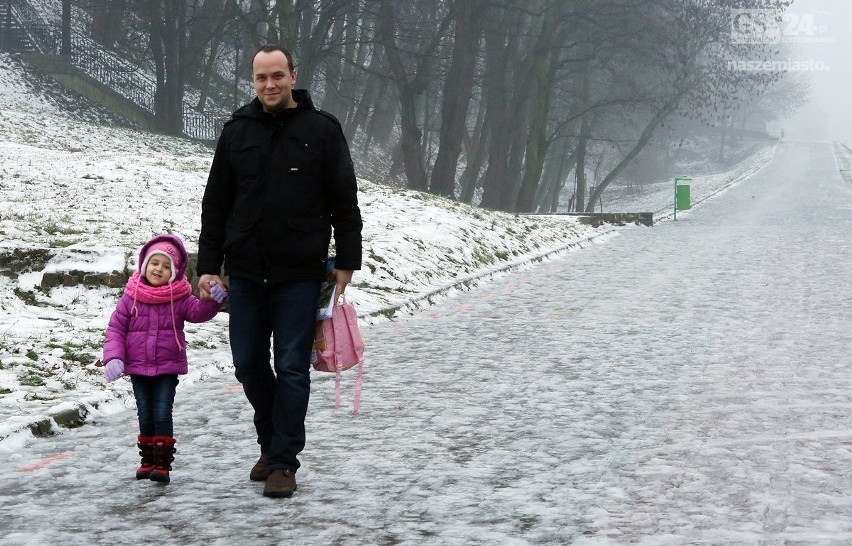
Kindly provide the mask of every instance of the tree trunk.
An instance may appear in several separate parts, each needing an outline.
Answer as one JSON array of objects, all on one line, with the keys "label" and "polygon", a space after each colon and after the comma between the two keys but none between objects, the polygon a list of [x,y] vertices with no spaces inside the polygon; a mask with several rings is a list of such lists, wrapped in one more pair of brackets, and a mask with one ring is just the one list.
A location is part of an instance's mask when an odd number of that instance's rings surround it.
[{"label": "tree trunk", "polygon": [[296,62],[298,66],[299,88],[311,88],[317,70],[324,57],[323,50],[329,33],[340,8],[341,0],[332,0],[322,4],[322,8],[317,15],[311,8],[305,8],[305,14],[307,18],[303,20],[303,32],[305,23],[317,19],[315,24],[308,33],[300,32],[300,57]]},{"label": "tree trunk", "polygon": [[683,95],[683,91],[670,99],[661,108],[646,125],[635,145],[597,187],[590,197],[585,212],[594,212],[594,203],[601,198],[602,193],[605,189],[641,151],[645,147],[652,137],[655,130],[666,118],[670,114],[676,109]]},{"label": "tree trunk", "polygon": [[302,2],[295,2],[291,1],[280,1],[276,3],[276,12],[275,17],[277,22],[279,38],[278,43],[286,49],[290,50],[295,47],[297,40],[297,27],[302,7]]},{"label": "tree trunk", "polygon": [[573,201],[575,210],[584,210],[583,205],[585,197],[586,185],[586,175],[585,177],[586,161],[585,163],[587,149],[589,125],[585,119],[581,124],[581,132],[577,148],[577,158],[575,170],[575,190],[573,196]]},{"label": "tree trunk", "polygon": [[213,72],[215,63],[218,58],[221,36],[217,35],[212,38],[210,43],[207,57],[198,83],[199,91],[199,99],[195,109],[200,111],[204,110],[209,96],[210,82]]},{"label": "tree trunk", "polygon": [[558,208],[558,202],[567,174],[571,172],[576,164],[578,150],[576,146],[570,154],[560,153],[558,159],[548,161],[545,166],[542,182],[539,186],[539,191],[537,195],[534,210],[539,213],[550,212],[556,212]]},{"label": "tree trunk", "polygon": [[[352,141],[356,132],[348,130],[357,111],[359,102],[363,99],[363,86],[354,86],[359,75],[357,67],[361,67],[365,65],[368,53],[368,48],[364,46],[364,42],[367,38],[367,30],[360,28],[358,21],[360,14],[350,13],[346,15],[349,21],[345,30],[343,50],[342,82],[346,82],[346,88],[344,109],[341,110],[341,122],[344,128],[344,132]],[[365,83],[369,82],[371,78],[367,78]]]},{"label": "tree trunk", "polygon": [[[345,134],[354,136],[359,128],[364,128],[368,138],[372,137],[366,129],[366,125],[370,115],[371,110],[375,111],[375,107],[378,101],[386,101],[386,97],[382,97],[378,91],[380,87],[381,79],[377,77],[372,77],[367,79],[363,92],[358,100],[352,100],[353,110],[344,122]],[[381,56],[377,55],[372,55],[367,70],[372,73],[378,73]]]},{"label": "tree trunk", "polygon": [[127,9],[127,0],[113,0],[103,5],[96,5],[92,11],[92,36],[95,41],[109,48],[113,47],[116,43],[123,35],[123,30]]},{"label": "tree trunk", "polygon": [[577,160],[576,164],[575,173],[576,182],[573,202],[576,210],[582,211],[586,192],[585,162],[588,143],[591,127],[591,101],[590,92],[591,86],[592,60],[588,60],[584,63],[581,87],[581,96],[580,103],[583,111],[580,122],[580,133],[576,153]]},{"label": "tree trunk", "polygon": [[211,53],[214,57],[218,52],[218,45],[222,42],[225,32],[224,18],[221,14],[225,12],[225,0],[206,0],[193,9],[188,30],[188,37],[186,41],[186,81],[199,87],[209,84],[209,77],[206,72],[211,59]]},{"label": "tree trunk", "polygon": [[480,100],[478,107],[477,118],[474,126],[473,135],[477,136],[475,143],[471,143],[466,154],[465,168],[460,179],[461,190],[460,201],[469,204],[474,196],[482,167],[487,158],[488,132],[484,126],[485,110],[484,106]]},{"label": "tree trunk", "polygon": [[157,88],[155,92],[155,114],[160,130],[167,134],[178,135],[183,134],[183,106],[184,82],[182,61],[185,53],[185,19],[186,7],[185,0],[150,0],[150,38],[157,82]]},{"label": "tree trunk", "polygon": [[507,15],[499,28],[486,28],[485,37],[486,64],[483,79],[483,92],[486,111],[485,123],[489,132],[488,149],[488,164],[483,179],[483,194],[480,207],[499,209],[505,194],[510,191],[508,178],[509,166],[508,162],[511,143],[511,133],[515,131],[518,113],[507,107],[510,95],[509,88],[511,67],[517,59],[518,40],[509,31],[515,32],[521,15],[514,12]]},{"label": "tree trunk", "polygon": [[561,37],[559,32],[565,2],[554,2],[540,17],[540,27],[537,36],[520,65],[520,76],[515,81],[524,85],[513,85],[515,110],[525,122],[524,130],[515,129],[516,136],[512,154],[510,178],[513,187],[502,209],[509,211],[531,211],[537,187],[539,183],[548,144],[546,133],[550,108],[554,90],[554,79],[559,66],[559,41]]},{"label": "tree trunk", "polygon": [[456,172],[466,125],[467,113],[474,81],[476,59],[478,50],[480,17],[475,16],[481,8],[482,0],[457,0],[455,6],[459,9],[455,19],[456,23],[452,59],[444,84],[441,111],[441,126],[439,140],[440,144],[432,174],[430,192],[451,198],[455,198]]},{"label": "tree trunk", "polygon": [[[370,118],[367,132],[370,140],[374,140],[383,145],[388,145],[392,136],[394,124],[399,108],[399,101],[386,100],[392,92],[391,88],[391,83],[384,79],[380,79],[373,110]],[[365,153],[367,144],[365,142]]]},{"label": "tree trunk", "polygon": [[70,58],[71,54],[71,0],[62,0],[62,25],[60,54]]},{"label": "tree trunk", "polygon": [[383,0],[379,18],[379,31],[388,63],[396,86],[400,109],[400,144],[407,184],[410,189],[425,191],[427,187],[427,178],[423,160],[421,140],[422,134],[417,124],[416,115],[416,100],[418,92],[408,80],[403,62],[396,44],[392,7],[392,3],[388,0]]},{"label": "tree trunk", "polygon": [[332,24],[330,42],[326,50],[323,63],[324,69],[324,89],[322,103],[322,108],[339,116],[345,106],[340,94],[342,67],[342,49],[339,45],[342,41],[345,20],[344,17],[337,17]]},{"label": "tree trunk", "polygon": [[159,0],[149,0],[150,10],[148,14],[150,18],[149,23],[150,28],[149,37],[155,76],[156,85],[154,97],[154,112],[157,125],[159,130],[166,132],[165,113],[165,108],[166,94],[165,87],[166,73],[165,69],[163,45],[164,24],[162,20],[162,12]]},{"label": "tree trunk", "polygon": [[532,87],[537,90],[532,102],[532,108],[528,116],[530,124],[526,148],[524,174],[513,210],[519,212],[529,212],[533,210],[536,191],[541,181],[541,176],[548,147],[547,131],[548,119],[554,87],[554,79],[557,68],[557,57],[554,49],[550,49],[548,56],[540,55],[532,60],[535,85]]},{"label": "tree trunk", "polygon": [[517,116],[513,127],[508,131],[509,147],[507,167],[504,177],[505,190],[501,193],[498,209],[505,211],[513,211],[520,185],[521,175],[523,169],[526,137],[529,133],[529,109],[531,102],[526,94],[512,86],[510,93],[510,111]]}]

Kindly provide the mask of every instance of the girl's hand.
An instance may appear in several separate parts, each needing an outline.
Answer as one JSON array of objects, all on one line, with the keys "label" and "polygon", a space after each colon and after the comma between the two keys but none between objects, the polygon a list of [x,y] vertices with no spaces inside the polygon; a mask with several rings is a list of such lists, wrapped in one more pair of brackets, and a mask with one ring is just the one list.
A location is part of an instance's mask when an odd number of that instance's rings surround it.
[{"label": "girl's hand", "polygon": [[226,289],[215,281],[210,281],[210,292],[211,298],[215,301],[220,304],[228,297],[228,293]]},{"label": "girl's hand", "polygon": [[109,382],[115,381],[117,379],[123,374],[125,366],[122,360],[118,359],[113,359],[106,363],[104,369],[104,373],[105,379]]}]

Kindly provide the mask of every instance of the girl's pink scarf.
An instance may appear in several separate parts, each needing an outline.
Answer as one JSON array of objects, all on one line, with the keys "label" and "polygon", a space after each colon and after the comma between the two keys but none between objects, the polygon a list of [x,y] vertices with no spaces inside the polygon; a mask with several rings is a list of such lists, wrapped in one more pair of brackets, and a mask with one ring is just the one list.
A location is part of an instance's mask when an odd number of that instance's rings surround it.
[{"label": "girl's pink scarf", "polygon": [[136,306],[137,301],[148,304],[162,304],[169,303],[173,324],[173,329],[176,342],[179,348],[183,348],[180,342],[176,327],[173,302],[190,294],[192,290],[191,286],[185,277],[162,286],[156,287],[150,285],[143,282],[140,272],[137,271],[131,276],[126,285],[124,293],[133,298],[133,305],[131,311],[134,315],[138,313]]},{"label": "girl's pink scarf", "polygon": [[150,304],[159,304],[171,302],[186,296],[191,293],[191,286],[185,277],[163,286],[157,287],[152,286],[146,283],[142,279],[141,274],[137,271],[131,276],[126,285],[125,289],[125,293],[133,298],[134,302],[134,308],[136,300]]}]

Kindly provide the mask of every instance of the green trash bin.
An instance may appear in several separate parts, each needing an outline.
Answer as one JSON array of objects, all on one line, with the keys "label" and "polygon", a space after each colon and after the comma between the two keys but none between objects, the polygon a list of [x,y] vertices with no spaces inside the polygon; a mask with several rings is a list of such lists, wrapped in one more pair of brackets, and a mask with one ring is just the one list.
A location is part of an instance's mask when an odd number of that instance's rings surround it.
[{"label": "green trash bin", "polygon": [[676,188],[676,206],[678,210],[688,210],[691,208],[690,199],[690,185],[683,184],[679,184]]}]

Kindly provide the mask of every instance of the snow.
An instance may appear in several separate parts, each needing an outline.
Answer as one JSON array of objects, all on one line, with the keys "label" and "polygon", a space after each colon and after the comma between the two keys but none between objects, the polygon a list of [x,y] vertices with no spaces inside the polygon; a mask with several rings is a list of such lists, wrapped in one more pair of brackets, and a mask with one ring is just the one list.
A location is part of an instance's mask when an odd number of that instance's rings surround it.
[{"label": "snow", "polygon": [[[298,492],[288,500],[267,500],[246,476],[257,455],[249,406],[233,376],[227,344],[227,314],[188,330],[191,374],[181,379],[174,411],[178,452],[170,486],[136,481],[135,414],[128,380],[107,384],[93,365],[119,289],[71,287],[36,289],[41,273],[76,266],[105,273],[134,262],[137,247],[155,232],[173,231],[193,249],[197,241],[199,204],[212,151],[192,142],[90,123],[64,112],[54,95],[40,93],[7,56],[0,56],[0,248],[53,248],[55,254],[42,268],[20,276],[0,276],[0,465],[0,544],[211,543],[269,544],[292,540],[305,544],[522,544],[847,543],[852,541],[850,356],[852,347],[852,185],[838,170],[849,163],[848,148],[822,143],[784,143],[758,151],[725,173],[693,175],[693,207],[670,222],[672,184],[647,185],[640,198],[625,191],[605,193],[606,207],[655,211],[656,226],[588,227],[567,216],[525,217],[479,210],[423,194],[361,181],[359,197],[365,220],[365,266],[348,292],[361,313],[368,353],[361,413],[333,409],[334,377],[315,373]],[[83,404],[88,424],[34,439],[25,427]],[[355,374],[345,374],[343,392],[350,405]]]}]

